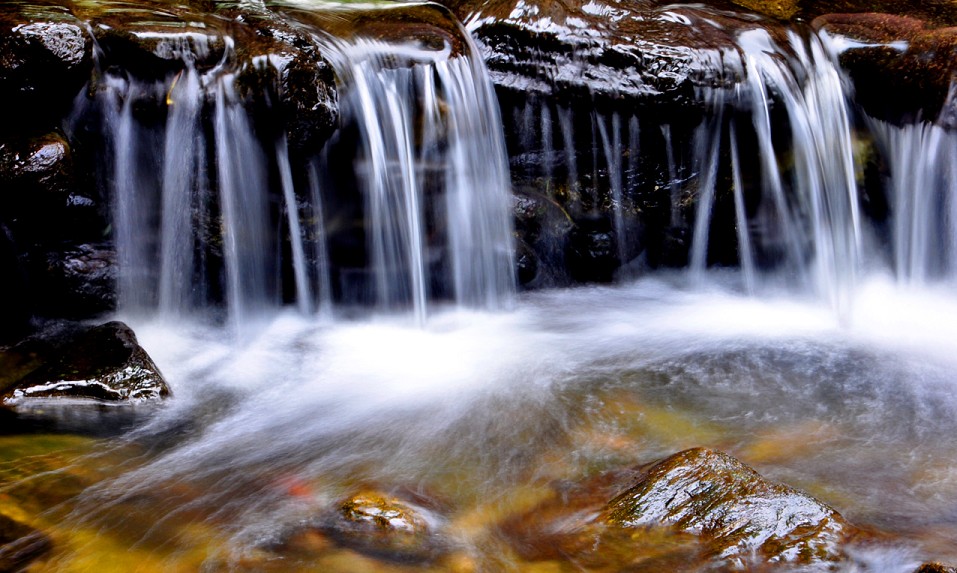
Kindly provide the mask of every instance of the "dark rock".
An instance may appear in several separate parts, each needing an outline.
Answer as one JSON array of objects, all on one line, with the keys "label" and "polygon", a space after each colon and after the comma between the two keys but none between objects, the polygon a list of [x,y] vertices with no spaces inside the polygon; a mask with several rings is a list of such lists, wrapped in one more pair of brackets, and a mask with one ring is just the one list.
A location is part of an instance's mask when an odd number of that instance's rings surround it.
[{"label": "dark rock", "polygon": [[19,254],[13,242],[10,238],[6,227],[0,224],[0,286],[0,344],[9,341],[18,339],[26,333],[29,327],[29,320],[32,314],[28,302],[26,276],[21,264]]},{"label": "dark rock", "polygon": [[[840,54],[840,62],[855,84],[855,100],[871,116],[896,123],[908,123],[918,120],[933,120],[939,117],[946,123],[957,125],[957,105],[950,94],[951,80],[957,68],[957,28],[941,28],[916,18],[884,14],[833,14],[820,17],[813,22],[814,26],[832,35],[850,39],[854,43]],[[896,86],[893,91],[884,88],[889,85]]]},{"label": "dark rock", "polygon": [[774,563],[788,563],[805,565],[837,562],[844,558],[843,544],[857,532],[836,511],[805,494],[786,486],[772,483],[729,455],[703,448],[696,448],[676,454],[648,468],[632,487],[612,500],[607,506],[605,518],[609,523],[630,528],[669,526],[679,531],[696,534],[709,543],[711,557],[744,567],[752,559]]},{"label": "dark rock", "polygon": [[49,552],[52,548],[52,540],[45,534],[0,513],[0,571],[21,571],[26,569],[27,565]]},{"label": "dark rock", "polygon": [[0,216],[19,240],[28,244],[55,242],[74,230],[63,228],[69,206],[69,196],[74,185],[72,156],[69,145],[61,133],[54,132],[39,136],[14,138],[0,143]]},{"label": "dark rock", "polygon": [[63,7],[13,2],[0,5],[0,104],[7,113],[0,131],[14,133],[21,130],[24,125],[56,125],[57,118],[68,110],[74,97],[88,79],[92,66],[92,40],[81,22]]},{"label": "dark rock", "polygon": [[136,401],[161,398],[169,395],[169,390],[155,363],[138,344],[132,329],[120,322],[112,322],[67,335],[64,341],[55,341],[54,349],[43,353],[41,364],[32,363],[33,369],[1,393],[5,401],[35,398],[65,397],[94,399],[108,401]]},{"label": "dark rock", "polygon": [[612,280],[614,273],[621,265],[618,254],[618,239],[609,220],[601,217],[593,219],[584,219],[570,232],[566,252],[566,263],[570,274],[575,280],[582,281],[607,282]]},{"label": "dark rock", "polygon": [[85,317],[115,310],[117,301],[116,284],[118,270],[115,252],[108,245],[92,244],[83,244],[75,247],[67,247],[47,254],[44,269],[34,269],[34,283],[39,295],[34,305],[40,311],[47,315],[71,318]]},{"label": "dark rock", "polygon": [[161,79],[184,68],[188,65],[200,70],[209,69],[224,61],[232,25],[228,19],[216,16],[208,6],[177,3],[142,1],[134,3],[114,0],[107,0],[73,7],[76,15],[89,24],[103,53],[104,64],[121,67],[136,76]]},{"label": "dark rock", "polygon": [[518,1],[489,0],[481,2],[449,0],[448,4],[466,24],[477,40],[495,83],[502,88],[557,97],[563,100],[576,99],[636,103],[697,104],[694,87],[729,85],[741,78],[741,61],[734,39],[736,33],[756,25],[754,16],[707,9],[701,6],[663,4],[648,0],[623,4],[605,5],[583,2],[557,2],[550,0]]}]

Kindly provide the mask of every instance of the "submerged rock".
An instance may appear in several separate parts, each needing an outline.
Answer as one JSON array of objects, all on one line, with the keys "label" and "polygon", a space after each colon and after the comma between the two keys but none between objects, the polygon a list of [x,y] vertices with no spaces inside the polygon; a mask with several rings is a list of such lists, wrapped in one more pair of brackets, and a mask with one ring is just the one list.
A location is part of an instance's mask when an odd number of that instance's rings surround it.
[{"label": "submerged rock", "polygon": [[[132,330],[123,323],[114,321],[67,336],[65,341],[56,343],[54,348],[47,350],[40,346],[37,355],[33,357],[32,370],[7,386],[2,395],[3,400],[16,402],[23,399],[64,397],[93,399],[107,401],[136,401],[163,398],[171,393],[159,370],[145,351],[138,343]],[[7,351],[14,353],[23,351],[23,346]]]},{"label": "submerged rock", "polygon": [[15,520],[3,514],[0,514],[0,571],[20,571],[25,570],[28,564],[49,552],[52,548],[52,541],[47,535]]},{"label": "submerged rock", "polygon": [[336,514],[325,521],[323,529],[330,537],[350,548],[383,558],[403,562],[423,562],[431,560],[441,553],[441,546],[434,537],[427,510],[380,492],[369,491],[359,493],[339,503]]},{"label": "submerged rock", "polygon": [[836,562],[845,558],[842,547],[857,532],[838,512],[811,497],[788,486],[772,483],[744,464],[727,454],[703,448],[695,448],[674,455],[648,468],[632,487],[611,501],[604,512],[608,523],[628,528],[663,526],[699,536],[708,544],[710,557],[744,567],[752,561],[806,565]]},{"label": "submerged rock", "polygon": [[320,554],[336,544],[379,559],[401,563],[421,564],[433,561],[448,553],[448,548],[439,540],[434,529],[436,519],[431,512],[423,507],[378,491],[363,491],[341,501],[324,514],[289,527],[276,538],[268,541],[264,547],[273,553],[306,558]]}]

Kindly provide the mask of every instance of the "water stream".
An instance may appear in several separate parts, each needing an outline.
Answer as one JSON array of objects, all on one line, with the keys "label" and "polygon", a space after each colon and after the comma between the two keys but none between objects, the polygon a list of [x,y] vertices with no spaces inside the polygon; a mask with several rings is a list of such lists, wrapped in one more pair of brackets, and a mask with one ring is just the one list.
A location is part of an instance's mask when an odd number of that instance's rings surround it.
[{"label": "water stream", "polygon": [[[737,115],[715,110],[699,125],[693,158],[698,202],[689,269],[662,271],[610,285],[515,293],[508,163],[495,94],[481,61],[445,51],[366,40],[328,41],[341,85],[342,125],[302,178],[293,173],[286,138],[261,142],[227,74],[201,78],[192,68],[163,85],[105,75],[99,95],[111,147],[121,311],[169,381],[175,397],[122,437],[109,440],[52,474],[55,483],[79,466],[97,474],[74,497],[43,508],[44,519],[66,540],[40,570],[70,571],[108,555],[120,570],[138,563],[149,570],[501,570],[531,567],[499,527],[506,517],[524,513],[556,483],[574,482],[701,445],[729,451],[771,478],[805,489],[840,510],[852,522],[891,533],[888,544],[858,549],[852,570],[908,572],[926,558],[957,562],[957,468],[955,373],[957,366],[957,238],[953,133],[930,123],[898,127],[871,121],[870,130],[889,167],[890,249],[872,240],[858,201],[849,95],[822,39],[792,36],[784,49],[761,31],[739,38],[748,80],[729,95]],[[324,541],[279,556],[270,549],[287,533],[363,487],[400,492],[426,505],[441,557],[415,565],[378,561]],[[593,114],[590,147],[576,156],[573,111],[560,106],[535,119],[530,105],[521,114],[525,131],[541,130],[549,161],[559,156],[569,179],[577,183],[576,157],[592,154],[593,180],[605,169],[622,260],[628,231],[622,209],[638,159],[639,117]],[[709,234],[721,173],[730,181],[739,267],[708,268]],[[363,264],[346,261],[330,240],[345,225],[334,207],[342,199],[333,172],[356,188]],[[681,162],[669,124],[652,134],[665,149],[671,223],[680,224]],[[784,173],[768,105],[773,96],[788,117],[792,164]],[[136,102],[159,95],[171,99],[165,123],[147,125],[136,116]],[[746,130],[759,157],[742,157],[737,145]],[[222,272],[223,293],[210,293],[203,280]],[[335,163],[351,144],[355,164]],[[774,251],[777,264],[761,266],[757,258]],[[199,127],[205,105],[211,140]],[[283,264],[292,270],[292,289],[282,275]],[[22,481],[2,491],[19,496]],[[744,176],[757,174],[749,194]],[[576,563],[553,559],[556,570]]]}]

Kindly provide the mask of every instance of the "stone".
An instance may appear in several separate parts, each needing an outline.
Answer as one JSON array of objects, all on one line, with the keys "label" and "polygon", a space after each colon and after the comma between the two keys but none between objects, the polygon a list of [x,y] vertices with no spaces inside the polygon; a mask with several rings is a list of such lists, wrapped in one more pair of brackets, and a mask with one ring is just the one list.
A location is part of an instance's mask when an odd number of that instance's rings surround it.
[{"label": "stone", "polygon": [[[855,100],[872,117],[899,124],[922,120],[938,119],[949,126],[957,125],[957,104],[950,93],[951,79],[957,70],[957,27],[940,27],[915,17],[870,13],[856,14],[832,14],[819,17],[813,21],[813,26],[829,35],[850,40],[849,45],[839,54],[840,63],[855,84]],[[895,85],[895,90],[883,89],[888,85]]]},{"label": "stone", "polygon": [[734,38],[739,31],[759,25],[751,15],[740,16],[699,6],[662,5],[650,0],[629,3],[557,2],[550,0],[488,1],[448,0],[448,4],[465,23],[477,40],[494,82],[503,89],[558,97],[563,100],[578,99],[589,101],[656,103],[671,105],[698,105],[694,87],[727,86],[740,79],[741,65]]},{"label": "stone", "polygon": [[169,389],[159,370],[144,349],[140,347],[132,330],[122,322],[114,321],[64,336],[65,340],[55,342],[55,348],[44,355],[39,365],[10,386],[0,395],[6,403],[35,398],[80,398],[114,402],[130,402],[159,399],[170,395]]},{"label": "stone", "polygon": [[678,453],[648,468],[629,489],[612,500],[605,509],[604,519],[609,523],[627,528],[666,526],[678,531],[697,535],[708,543],[710,557],[743,568],[755,559],[759,562],[816,565],[838,562],[845,558],[842,546],[857,533],[838,512],[798,490],[769,481],[730,455],[704,448],[695,448]]},{"label": "stone", "polygon": [[26,125],[37,124],[55,125],[59,116],[68,111],[74,97],[81,89],[92,71],[92,39],[81,22],[64,7],[16,2],[5,2],[0,7],[0,105],[7,112],[0,132],[17,133]]},{"label": "stone", "polygon": [[302,531],[314,530],[320,532],[339,544],[359,552],[381,559],[403,563],[424,563],[433,560],[447,551],[434,529],[437,518],[426,508],[383,492],[368,490],[359,492],[337,503],[335,509],[325,517],[305,527]]},{"label": "stone", "polygon": [[957,573],[957,568],[948,566],[938,562],[923,563],[914,573]]},{"label": "stone", "polygon": [[108,244],[82,244],[48,252],[45,258],[36,257],[37,262],[43,262],[43,268],[33,268],[33,283],[39,294],[33,306],[44,315],[72,318],[85,317],[115,310],[117,301],[116,285],[118,270],[115,251]]}]

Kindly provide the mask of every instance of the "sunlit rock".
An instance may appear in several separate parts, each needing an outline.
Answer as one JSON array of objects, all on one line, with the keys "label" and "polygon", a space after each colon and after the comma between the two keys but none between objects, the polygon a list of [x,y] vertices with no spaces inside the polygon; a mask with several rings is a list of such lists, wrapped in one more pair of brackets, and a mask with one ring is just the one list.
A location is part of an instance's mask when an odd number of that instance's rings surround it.
[{"label": "sunlit rock", "polygon": [[650,467],[633,486],[608,504],[605,517],[609,523],[630,528],[640,528],[664,525],[699,536],[707,542],[711,556],[737,566],[745,566],[755,559],[759,562],[809,564],[836,562],[844,559],[843,544],[856,533],[838,512],[807,495],[787,486],[773,483],[729,455],[703,448],[696,448],[676,454]]},{"label": "sunlit rock", "polygon": [[43,360],[30,372],[21,378],[3,393],[4,402],[14,402],[34,398],[84,398],[108,401],[138,401],[162,398],[169,395],[169,388],[153,361],[139,345],[132,330],[122,322],[110,322],[66,337],[65,341],[57,342],[49,354],[42,354]]}]

